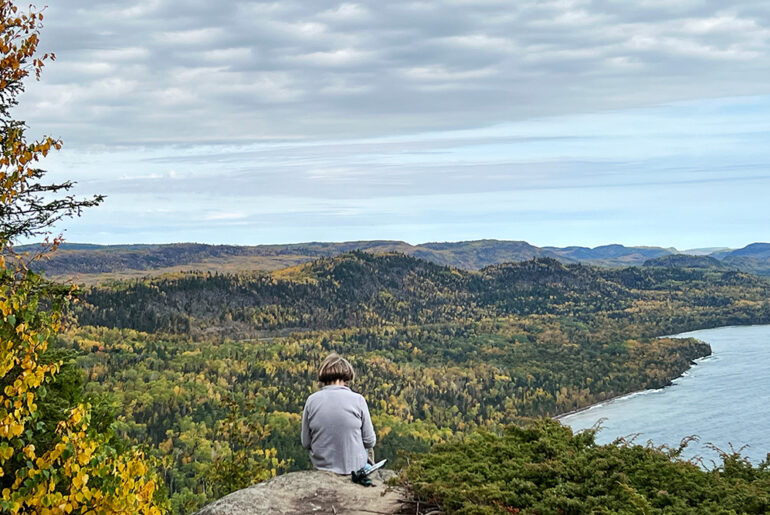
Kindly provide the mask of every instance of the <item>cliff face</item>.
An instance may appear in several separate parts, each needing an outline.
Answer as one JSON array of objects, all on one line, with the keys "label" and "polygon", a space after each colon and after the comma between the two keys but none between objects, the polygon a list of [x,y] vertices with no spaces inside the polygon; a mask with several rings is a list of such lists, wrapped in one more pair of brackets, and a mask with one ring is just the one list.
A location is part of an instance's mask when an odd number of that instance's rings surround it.
[{"label": "cliff face", "polygon": [[384,485],[385,481],[395,474],[389,470],[374,471],[371,476],[374,486],[366,487],[353,483],[349,476],[339,476],[333,473],[318,471],[305,471],[286,474],[232,493],[203,508],[195,515],[250,515],[265,514],[288,515],[310,514],[325,515],[345,515],[396,514],[401,507],[401,501],[404,497],[402,490]]}]

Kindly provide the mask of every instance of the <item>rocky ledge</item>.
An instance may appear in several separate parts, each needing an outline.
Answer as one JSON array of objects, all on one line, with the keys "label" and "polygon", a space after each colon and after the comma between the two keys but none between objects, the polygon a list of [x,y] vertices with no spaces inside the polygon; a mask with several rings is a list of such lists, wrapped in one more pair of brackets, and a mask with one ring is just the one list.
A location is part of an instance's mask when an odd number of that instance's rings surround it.
[{"label": "rocky ledge", "polygon": [[359,515],[380,514],[393,515],[401,509],[404,493],[400,488],[386,486],[385,482],[395,475],[393,471],[382,469],[371,474],[373,487],[366,487],[353,483],[350,477],[322,471],[305,471],[286,474],[232,493],[203,508],[195,515],[248,515],[265,514],[288,515],[308,514],[325,515]]}]

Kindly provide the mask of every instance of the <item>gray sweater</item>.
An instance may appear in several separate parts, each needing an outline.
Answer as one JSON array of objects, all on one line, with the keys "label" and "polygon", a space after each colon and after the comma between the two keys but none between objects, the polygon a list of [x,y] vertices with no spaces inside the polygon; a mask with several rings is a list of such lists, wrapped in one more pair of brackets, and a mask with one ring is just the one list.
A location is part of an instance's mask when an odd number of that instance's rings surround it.
[{"label": "gray sweater", "polygon": [[317,469],[332,471],[339,474],[348,474],[358,470],[367,463],[367,448],[371,448],[375,445],[376,439],[367,404],[364,397],[345,386],[329,385],[309,396],[303,409],[301,440],[303,447],[309,450],[311,462]]}]

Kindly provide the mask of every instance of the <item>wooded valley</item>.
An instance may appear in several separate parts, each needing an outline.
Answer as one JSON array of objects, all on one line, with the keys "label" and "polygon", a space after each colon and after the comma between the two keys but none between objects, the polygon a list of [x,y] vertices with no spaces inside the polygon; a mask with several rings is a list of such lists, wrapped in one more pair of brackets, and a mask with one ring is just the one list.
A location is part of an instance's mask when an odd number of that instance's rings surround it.
[{"label": "wooded valley", "polygon": [[495,431],[530,417],[551,416],[635,390],[661,387],[685,371],[694,359],[709,354],[708,345],[689,339],[658,338],[679,331],[734,324],[770,322],[770,283],[757,276],[726,270],[651,267],[604,269],[543,259],[491,266],[476,273],[445,267],[400,254],[376,255],[354,252],[270,273],[185,274],[87,287],[69,316],[81,324],[60,337],[58,347],[73,356],[68,366],[82,369],[87,392],[103,412],[116,414],[118,436],[144,445],[161,460],[166,489],[176,513],[186,513],[240,485],[231,473],[237,456],[255,448],[266,449],[259,459],[252,457],[250,473],[264,476],[309,467],[306,453],[299,445],[299,420],[304,400],[318,385],[314,382],[317,365],[332,349],[350,358],[359,375],[353,387],[368,399],[378,437],[377,454],[399,462],[398,451],[420,451],[480,428]]}]

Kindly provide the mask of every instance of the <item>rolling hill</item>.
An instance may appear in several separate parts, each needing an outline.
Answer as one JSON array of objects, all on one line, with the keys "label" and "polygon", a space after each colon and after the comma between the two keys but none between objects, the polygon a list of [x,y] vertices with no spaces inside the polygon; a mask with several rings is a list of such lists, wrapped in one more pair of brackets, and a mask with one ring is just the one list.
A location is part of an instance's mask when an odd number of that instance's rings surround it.
[{"label": "rolling hill", "polygon": [[[603,268],[578,264],[564,264],[550,257],[521,262],[492,265],[479,271],[464,271],[398,253],[378,254],[356,251],[269,273],[259,272],[236,274],[188,273],[136,281],[127,281],[86,288],[77,311],[81,324],[134,329],[139,331],[252,336],[265,331],[288,330],[321,330],[349,327],[445,323],[460,320],[477,320],[487,317],[546,315],[593,321],[593,314],[601,312],[619,319],[635,319],[648,309],[663,310],[675,319],[698,318],[714,310],[737,317],[722,320],[723,325],[741,322],[741,317],[749,316],[748,304],[733,303],[734,289],[754,292],[759,307],[770,292],[770,284],[763,279],[734,270],[658,267]],[[660,334],[701,325],[693,319],[679,323],[658,314],[652,334]],[[676,291],[688,308],[680,308],[670,297]],[[667,298],[665,307],[660,304],[662,298]]]},{"label": "rolling hill", "polygon": [[[610,245],[593,248],[581,247],[538,247],[522,241],[483,240],[412,245],[401,241],[373,240],[345,242],[315,242],[281,245],[240,246],[185,243],[150,245],[118,245],[64,244],[50,259],[35,265],[51,276],[62,278],[76,276],[79,281],[90,283],[100,280],[139,277],[184,271],[218,272],[222,273],[252,270],[272,271],[308,262],[321,257],[330,257],[355,250],[377,253],[399,252],[439,264],[469,270],[477,270],[494,264],[523,261],[541,257],[550,257],[565,263],[583,263],[612,266],[625,266],[640,265],[649,259],[672,253],[672,249]],[[17,247],[17,252],[34,251],[35,245]]]},{"label": "rolling hill", "polygon": [[[65,244],[47,260],[34,265],[57,279],[75,278],[78,282],[91,284],[106,280],[136,278],[188,271],[226,273],[246,271],[273,271],[309,262],[322,257],[331,257],[355,250],[361,250],[372,254],[398,252],[438,264],[468,270],[479,270],[495,264],[525,261],[536,258],[552,258],[564,263],[579,263],[612,267],[637,266],[702,267],[707,261],[674,256],[688,256],[715,259],[707,262],[714,267],[718,261],[729,268],[764,275],[770,275],[770,243],[754,243],[737,250],[717,248],[708,256],[703,248],[680,252],[673,248],[651,247],[629,247],[617,244],[599,246],[594,248],[578,246],[558,247],[537,247],[526,242],[485,239],[459,242],[437,242],[414,245],[402,241],[382,240],[339,242],[314,242],[278,245],[239,246],[186,243],[148,245],[121,245]],[[34,251],[35,245],[17,247],[17,252]],[[668,256],[670,260],[653,261]]]}]

